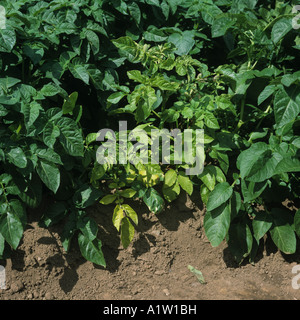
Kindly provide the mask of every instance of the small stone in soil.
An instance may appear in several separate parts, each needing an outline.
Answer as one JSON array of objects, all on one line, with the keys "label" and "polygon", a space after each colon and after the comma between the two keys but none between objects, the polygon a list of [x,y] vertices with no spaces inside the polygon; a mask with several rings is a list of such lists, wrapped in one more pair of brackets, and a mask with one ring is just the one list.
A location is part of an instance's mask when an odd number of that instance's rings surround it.
[{"label": "small stone in soil", "polygon": [[14,282],[11,286],[11,291],[14,293],[20,292],[24,287],[24,286],[22,282],[18,280],[19,281]]},{"label": "small stone in soil", "polygon": [[165,274],[165,271],[163,270],[157,270],[157,272],[156,270],[154,274],[157,275],[161,275]]},{"label": "small stone in soil", "polygon": [[161,234],[160,230],[154,230],[150,233],[153,235],[156,237],[157,237]]},{"label": "small stone in soil", "polygon": [[168,289],[163,289],[163,294],[164,292],[167,297],[168,295],[169,297],[170,293]]},{"label": "small stone in soil", "polygon": [[200,286],[200,282],[194,282],[190,285],[193,287],[195,287]]},{"label": "small stone in soil", "polygon": [[47,292],[45,295],[45,299],[48,300],[53,300],[54,298],[53,294],[51,292]]}]

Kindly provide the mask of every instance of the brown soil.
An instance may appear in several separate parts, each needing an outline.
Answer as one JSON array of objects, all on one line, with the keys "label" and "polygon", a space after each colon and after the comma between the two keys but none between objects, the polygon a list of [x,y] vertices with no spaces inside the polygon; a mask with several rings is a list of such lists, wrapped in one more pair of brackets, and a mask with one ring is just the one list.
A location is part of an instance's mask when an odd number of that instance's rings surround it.
[{"label": "brown soil", "polygon": [[[0,265],[5,265],[7,290],[0,290],[0,300],[30,299],[85,300],[127,300],[153,300],[230,300],[260,299],[265,300],[289,300],[300,299],[300,290],[292,289],[292,267],[300,262],[300,252],[289,256],[280,254],[268,238],[260,248],[255,265],[244,262],[240,268],[234,261],[225,243],[213,249],[205,236],[202,226],[203,218],[203,210],[183,196],[164,212],[158,215],[150,214],[144,206],[139,204],[134,206],[140,217],[139,229],[132,244],[125,251],[121,246],[119,237],[111,221],[112,207],[98,205],[90,209],[89,213],[99,224],[99,235],[103,244],[102,248],[107,262],[107,269],[102,268],[84,260],[79,251],[75,240],[69,252],[65,253],[61,245],[59,234],[61,226],[55,226],[48,229],[39,228],[38,221],[42,212],[47,206],[30,213],[28,226],[18,250],[13,253],[11,259],[0,261]],[[201,271],[207,284],[201,284],[196,277],[187,267],[189,264]]]}]

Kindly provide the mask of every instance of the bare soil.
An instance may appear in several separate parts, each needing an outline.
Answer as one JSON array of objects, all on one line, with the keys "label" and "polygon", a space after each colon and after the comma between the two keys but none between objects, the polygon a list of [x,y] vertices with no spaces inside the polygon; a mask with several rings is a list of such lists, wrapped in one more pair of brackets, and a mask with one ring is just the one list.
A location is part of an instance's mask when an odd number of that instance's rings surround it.
[{"label": "bare soil", "polygon": [[[136,203],[134,209],[139,213],[139,229],[132,244],[126,250],[122,248],[118,234],[111,221],[113,207],[98,205],[90,208],[88,213],[99,223],[99,236],[103,244],[102,248],[107,262],[107,269],[86,261],[81,255],[75,238],[68,253],[64,252],[60,239],[61,225],[54,226],[49,229],[44,229],[38,226],[38,219],[47,208],[47,204],[29,213],[29,222],[21,244],[8,260],[0,262],[6,268],[6,289],[0,290],[0,300],[30,300],[34,299],[47,300],[176,300],[300,300],[300,290],[293,289],[292,284],[292,267],[300,262],[300,249],[295,255],[285,255],[278,251],[272,242],[267,238],[260,248],[254,265],[244,262],[241,266],[237,265],[230,253],[225,242],[217,248],[213,248],[208,241],[202,228],[204,212],[200,206],[183,195],[159,215],[150,214],[145,206]],[[188,268],[188,264],[201,271],[207,284],[201,284]]]}]

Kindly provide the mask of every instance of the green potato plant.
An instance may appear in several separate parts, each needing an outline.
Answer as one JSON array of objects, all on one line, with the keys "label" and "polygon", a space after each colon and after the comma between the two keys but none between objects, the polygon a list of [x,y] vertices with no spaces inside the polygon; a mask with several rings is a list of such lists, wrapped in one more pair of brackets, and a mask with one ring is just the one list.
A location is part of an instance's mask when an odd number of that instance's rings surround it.
[{"label": "green potato plant", "polygon": [[[291,254],[295,252],[300,231],[299,191],[300,151],[299,123],[300,101],[299,63],[297,59],[300,47],[299,30],[294,27],[296,13],[292,11],[298,1],[216,0],[161,0],[103,0],[50,1],[4,0],[0,3],[5,9],[6,19],[0,30],[0,258],[8,257],[11,249],[17,249],[26,228],[28,208],[38,207],[45,195],[53,197],[53,203],[41,217],[40,225],[47,228],[58,222],[63,225],[61,237],[63,247],[67,251],[75,237],[84,257],[96,264],[106,266],[97,224],[87,213],[87,208],[99,201],[106,205],[113,204],[112,222],[120,234],[122,244],[126,249],[133,240],[140,213],[133,211],[130,201],[138,199],[144,202],[151,212],[163,214],[164,205],[173,201],[183,192],[199,196],[205,206],[204,231],[212,246],[217,246],[225,240],[237,262],[241,263],[247,258],[252,264],[264,236],[269,236],[282,253]],[[187,164],[177,164],[172,157],[170,163],[101,164],[97,162],[97,132],[103,128],[117,129],[117,120],[127,120],[131,129],[140,128],[147,132],[151,149],[150,129],[204,130],[204,167],[202,174],[186,176]]]}]

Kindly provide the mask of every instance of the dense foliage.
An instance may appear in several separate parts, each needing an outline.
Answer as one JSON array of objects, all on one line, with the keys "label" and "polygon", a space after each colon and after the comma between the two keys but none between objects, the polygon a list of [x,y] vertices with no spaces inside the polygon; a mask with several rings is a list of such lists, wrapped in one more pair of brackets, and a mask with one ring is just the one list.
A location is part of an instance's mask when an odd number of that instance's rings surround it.
[{"label": "dense foliage", "polygon": [[[6,10],[6,29],[0,29],[0,187],[0,257],[7,257],[11,248],[17,249],[26,225],[26,208],[39,206],[44,195],[48,193],[55,197],[55,202],[43,215],[40,224],[47,228],[55,223],[63,223],[62,244],[67,251],[72,239],[76,235],[83,257],[105,267],[97,223],[87,215],[86,208],[99,201],[104,204],[116,203],[111,219],[121,235],[122,244],[126,248],[133,239],[139,216],[125,200],[141,198],[150,211],[163,214],[164,202],[171,202],[182,192],[198,194],[206,207],[204,230],[213,247],[218,246],[225,238],[234,257],[240,263],[247,257],[253,261],[260,242],[266,233],[283,253],[294,253],[300,230],[299,192],[300,150],[300,79],[299,62],[300,38],[299,29],[293,27],[296,15],[292,8],[298,1],[216,0],[136,0],[73,0],[34,1],[28,0],[2,0],[1,4]],[[205,165],[203,173],[197,176],[186,176],[184,164],[100,164],[96,161],[97,133],[102,128],[118,129],[118,120],[128,120],[128,129],[141,128],[150,133],[152,128],[204,129]],[[282,204],[287,199],[292,208]]]}]

